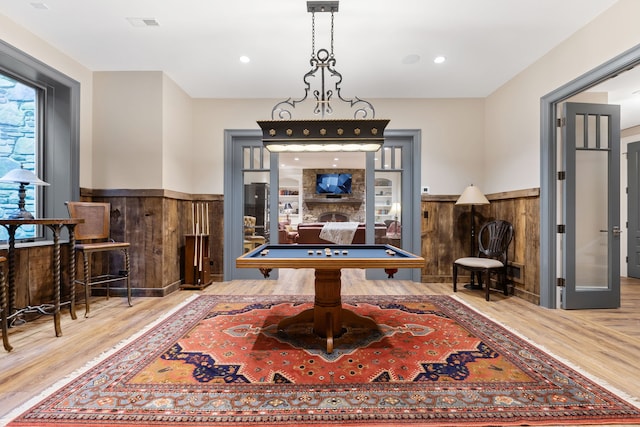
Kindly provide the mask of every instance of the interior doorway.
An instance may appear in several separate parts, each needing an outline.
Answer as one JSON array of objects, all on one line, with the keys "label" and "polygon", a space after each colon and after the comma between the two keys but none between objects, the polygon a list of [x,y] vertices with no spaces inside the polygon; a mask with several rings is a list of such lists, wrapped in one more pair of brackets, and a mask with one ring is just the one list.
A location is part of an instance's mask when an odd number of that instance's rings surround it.
[{"label": "interior doorway", "polygon": [[[384,202],[385,216],[402,223],[402,229],[391,227],[391,237],[408,252],[421,253],[420,233],[413,230],[420,230],[420,132],[413,130],[385,130],[385,139],[390,146],[375,153],[345,153],[319,154],[304,160],[301,153],[290,156],[268,152],[263,146],[259,131],[225,131],[224,242],[224,280],[261,278],[259,271],[235,268],[235,259],[255,247],[257,241],[250,241],[248,237],[271,243],[295,243],[295,227],[285,228],[306,221],[317,221],[320,215],[316,212],[309,212],[308,208],[315,205],[326,211],[328,206],[341,206],[323,213],[365,224],[365,243],[382,243],[375,237],[376,205]],[[342,173],[356,179],[352,186],[360,186],[360,196],[331,199],[316,197],[317,177],[321,175],[333,175]],[[378,190],[384,193],[380,198],[375,196],[375,178],[384,172],[385,179],[397,178],[397,185],[381,186]],[[420,281],[421,269],[401,269],[395,278]],[[287,164],[299,162],[300,173],[287,173]],[[247,228],[243,219],[247,216],[256,217],[256,223]],[[312,173],[305,176],[302,164],[313,167]],[[388,231],[380,210],[378,220],[384,227],[385,236]],[[259,198],[262,203],[248,205],[247,197],[252,199]],[[392,208],[395,199],[401,206],[394,212]],[[273,272],[270,277],[277,278],[277,272]]]},{"label": "interior doorway", "polygon": [[557,180],[558,176],[558,137],[556,124],[558,119],[557,108],[558,104],[640,64],[640,45],[618,56],[541,98],[541,187],[540,210],[540,305],[549,308],[558,308],[560,291],[559,280],[562,276],[561,254],[559,252],[557,241],[558,226],[561,222],[559,213]]}]

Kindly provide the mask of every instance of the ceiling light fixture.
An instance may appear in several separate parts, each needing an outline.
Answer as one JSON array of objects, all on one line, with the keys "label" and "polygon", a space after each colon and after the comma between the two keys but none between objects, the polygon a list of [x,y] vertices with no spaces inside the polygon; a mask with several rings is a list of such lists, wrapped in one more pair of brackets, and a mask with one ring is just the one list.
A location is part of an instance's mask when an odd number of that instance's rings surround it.
[{"label": "ceiling light fixture", "polygon": [[[300,99],[289,98],[276,104],[271,111],[271,120],[257,122],[262,129],[264,146],[272,152],[329,151],[378,151],[384,141],[384,130],[390,120],[375,119],[375,109],[371,103],[357,97],[349,99],[343,97],[341,91],[342,76],[334,67],[336,63],[334,52],[334,13],[338,11],[339,1],[307,1],[307,9],[312,15],[312,30],[311,61],[312,69],[304,75],[305,93]],[[331,16],[331,43],[330,51],[322,48],[315,52],[315,16],[316,12],[329,12]],[[310,91],[315,99],[313,114],[322,118],[307,120],[292,120],[294,109],[308,98]],[[331,102],[334,95],[353,110],[353,119],[324,119],[334,112]],[[318,88],[312,91],[311,82],[317,82]],[[333,89],[327,80],[333,79]]]},{"label": "ceiling light fixture", "polygon": [[446,60],[447,59],[443,56],[438,56],[434,58],[434,63],[439,64],[444,63]]}]

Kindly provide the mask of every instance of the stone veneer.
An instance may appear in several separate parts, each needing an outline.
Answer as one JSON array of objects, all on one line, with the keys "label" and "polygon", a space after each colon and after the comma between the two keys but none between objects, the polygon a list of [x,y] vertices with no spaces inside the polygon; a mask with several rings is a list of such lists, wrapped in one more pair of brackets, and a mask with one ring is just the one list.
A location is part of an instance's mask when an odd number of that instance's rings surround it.
[{"label": "stone veneer", "polygon": [[[365,169],[304,169],[302,175],[303,201],[304,208],[302,222],[317,222],[318,218],[321,214],[329,212],[334,213],[340,213],[346,215],[350,221],[365,223]],[[316,175],[320,173],[352,173],[352,194],[343,196],[339,199],[326,198],[326,196],[316,194]]]},{"label": "stone veneer", "polygon": [[[21,167],[33,171],[35,167],[35,153],[36,112],[35,93],[34,89],[0,74],[0,177],[12,170]],[[0,183],[0,217],[5,218],[10,213],[18,208],[18,193],[19,183]],[[35,205],[35,194],[34,185],[27,186],[25,209],[33,214]],[[16,234],[17,239],[33,237],[35,233],[35,226],[22,226],[17,229]],[[4,228],[0,226],[0,240],[7,240],[8,234]]]}]

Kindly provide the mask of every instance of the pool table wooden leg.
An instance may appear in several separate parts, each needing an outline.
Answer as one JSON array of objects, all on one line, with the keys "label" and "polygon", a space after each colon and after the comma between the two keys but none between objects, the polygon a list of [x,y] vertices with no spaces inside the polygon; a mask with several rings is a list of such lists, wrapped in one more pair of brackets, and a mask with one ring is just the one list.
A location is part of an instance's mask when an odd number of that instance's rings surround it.
[{"label": "pool table wooden leg", "polygon": [[343,325],[352,325],[360,328],[377,329],[376,323],[370,318],[359,315],[342,307],[341,298],[341,270],[334,270],[316,269],[315,274],[315,292],[314,307],[279,321],[278,330],[283,330],[294,324],[313,323],[313,332],[326,340],[327,353],[333,353],[334,339],[340,337],[343,332]]},{"label": "pool table wooden leg", "polygon": [[308,323],[312,323],[314,319],[314,308],[310,308],[299,313],[295,315],[287,317],[281,320],[278,324],[278,330],[283,330],[287,328],[292,325],[299,324]]}]

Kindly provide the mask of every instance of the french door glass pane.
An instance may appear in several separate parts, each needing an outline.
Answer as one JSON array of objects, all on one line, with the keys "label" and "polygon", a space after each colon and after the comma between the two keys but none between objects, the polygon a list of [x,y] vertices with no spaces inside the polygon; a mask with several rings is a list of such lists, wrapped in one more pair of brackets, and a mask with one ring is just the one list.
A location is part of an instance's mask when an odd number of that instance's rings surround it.
[{"label": "french door glass pane", "polygon": [[608,175],[608,151],[602,150],[577,150],[576,155],[576,289],[583,288],[606,288],[608,284],[608,271],[609,267],[608,254],[608,236],[609,236],[607,211],[608,205],[607,195]]}]

